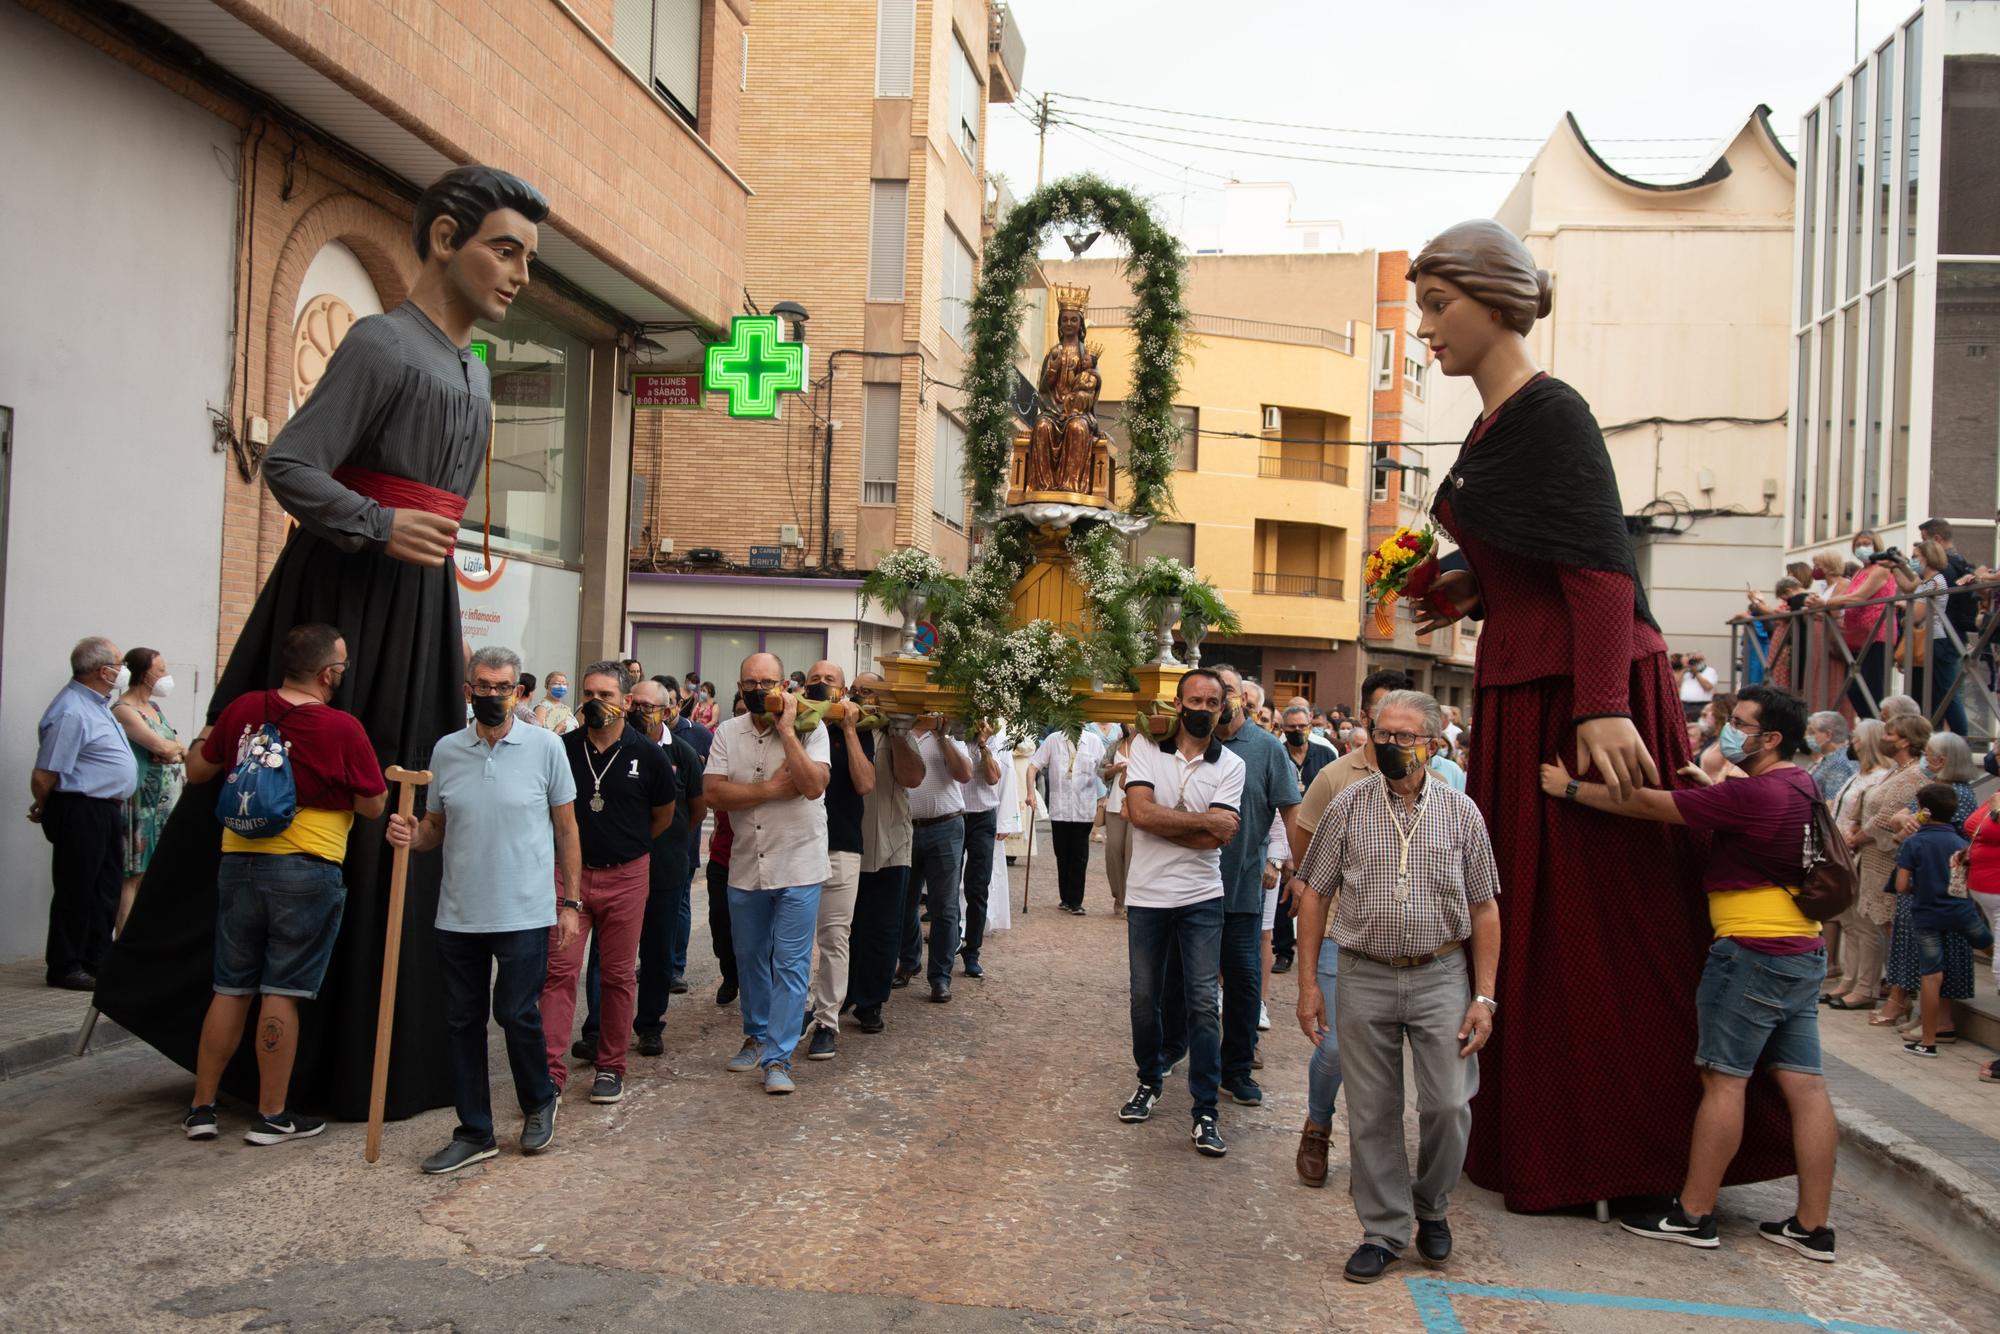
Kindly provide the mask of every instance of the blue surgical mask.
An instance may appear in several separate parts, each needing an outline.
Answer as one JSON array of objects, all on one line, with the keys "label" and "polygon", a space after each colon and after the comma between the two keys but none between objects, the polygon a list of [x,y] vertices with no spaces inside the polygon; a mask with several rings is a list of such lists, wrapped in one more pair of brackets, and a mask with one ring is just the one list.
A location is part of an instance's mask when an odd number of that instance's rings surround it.
[{"label": "blue surgical mask", "polygon": [[1804,740],[1803,747],[1808,754],[1819,754],[1823,748],[1819,738],[1814,734],[1808,732]]},{"label": "blue surgical mask", "polygon": [[1747,757],[1747,739],[1744,733],[1731,722],[1726,722],[1722,730],[1718,743],[1723,757],[1731,763],[1740,765]]},{"label": "blue surgical mask", "polygon": [[1875,555],[1875,547],[1865,544],[1854,547],[1854,554],[1857,560],[1865,564]]},{"label": "blue surgical mask", "polygon": [[562,700],[569,694],[567,685],[555,685],[548,688],[548,694],[553,698],[557,700]]},{"label": "blue surgical mask", "polygon": [[1933,776],[1932,767],[1927,758],[1920,759],[1919,766],[1920,772],[1924,777],[1929,778]]}]

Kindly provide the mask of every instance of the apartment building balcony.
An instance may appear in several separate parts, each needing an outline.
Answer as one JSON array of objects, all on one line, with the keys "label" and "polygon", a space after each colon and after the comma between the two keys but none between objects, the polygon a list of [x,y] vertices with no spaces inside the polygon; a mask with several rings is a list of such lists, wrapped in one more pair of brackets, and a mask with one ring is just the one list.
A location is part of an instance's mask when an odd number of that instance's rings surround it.
[{"label": "apartment building balcony", "polygon": [[1343,487],[1349,485],[1349,470],[1346,445],[1287,445],[1275,446],[1280,452],[1267,452],[1259,457],[1258,472],[1259,477],[1323,483]]},{"label": "apartment building balcony", "polygon": [[1012,103],[1019,95],[1026,54],[1025,41],[1008,4],[996,3],[991,6],[992,14],[989,41],[989,62],[988,103]]},{"label": "apartment building balcony", "polygon": [[1273,596],[1341,599],[1345,597],[1344,580],[1338,577],[1292,573],[1259,571],[1254,576],[1254,593],[1261,595]]}]

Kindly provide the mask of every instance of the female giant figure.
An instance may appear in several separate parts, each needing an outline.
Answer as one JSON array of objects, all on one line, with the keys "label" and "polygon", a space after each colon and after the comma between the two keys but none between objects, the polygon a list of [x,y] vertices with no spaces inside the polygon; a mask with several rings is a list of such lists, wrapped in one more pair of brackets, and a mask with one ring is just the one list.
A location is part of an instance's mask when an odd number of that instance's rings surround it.
[{"label": "female giant figure", "polygon": [[[1499,1022],[1482,1058],[1467,1174],[1518,1210],[1540,1210],[1630,1195],[1670,1195],[1680,1186],[1697,1101],[1695,991],[1710,938],[1698,845],[1685,829],[1619,819],[1541,796],[1537,766],[1559,757],[1573,774],[1592,770],[1615,789],[1663,782],[1689,760],[1685,727],[1661,636],[1640,586],[1607,447],[1584,399],[1534,365],[1525,337],[1551,307],[1549,276],[1505,227],[1485,219],[1455,225],[1427,245],[1410,268],[1425,338],[1443,374],[1473,378],[1483,410],[1434,502],[1435,519],[1459,546],[1465,565],[1429,583],[1427,628],[1483,614],[1475,674],[1476,706],[1470,791],[1488,822],[1504,888]],[[1727,1180],[1743,1183],[1793,1172],[1786,1113],[1774,1087],[1753,1080],[1744,1141]]]}]

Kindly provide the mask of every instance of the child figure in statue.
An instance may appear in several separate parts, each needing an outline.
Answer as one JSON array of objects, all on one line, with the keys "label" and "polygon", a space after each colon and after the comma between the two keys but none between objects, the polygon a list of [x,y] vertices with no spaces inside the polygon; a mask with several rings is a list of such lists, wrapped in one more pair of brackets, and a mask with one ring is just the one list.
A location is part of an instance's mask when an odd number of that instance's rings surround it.
[{"label": "child figure in statue", "polygon": [[1059,343],[1045,355],[1039,382],[1040,412],[1032,433],[1027,472],[1027,489],[1033,491],[1087,494],[1091,491],[1092,452],[1099,433],[1094,412],[1101,386],[1096,353],[1084,343],[1086,328],[1081,297],[1061,288],[1058,322]]}]

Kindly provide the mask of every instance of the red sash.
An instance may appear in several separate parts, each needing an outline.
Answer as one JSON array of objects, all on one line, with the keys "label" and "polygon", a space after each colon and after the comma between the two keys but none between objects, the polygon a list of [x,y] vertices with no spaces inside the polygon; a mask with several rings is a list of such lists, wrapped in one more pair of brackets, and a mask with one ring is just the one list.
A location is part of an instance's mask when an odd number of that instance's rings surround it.
[{"label": "red sash", "polygon": [[349,489],[387,507],[424,510],[456,522],[461,521],[468,505],[467,500],[454,493],[405,478],[370,470],[344,466],[333,471],[333,478]]}]

